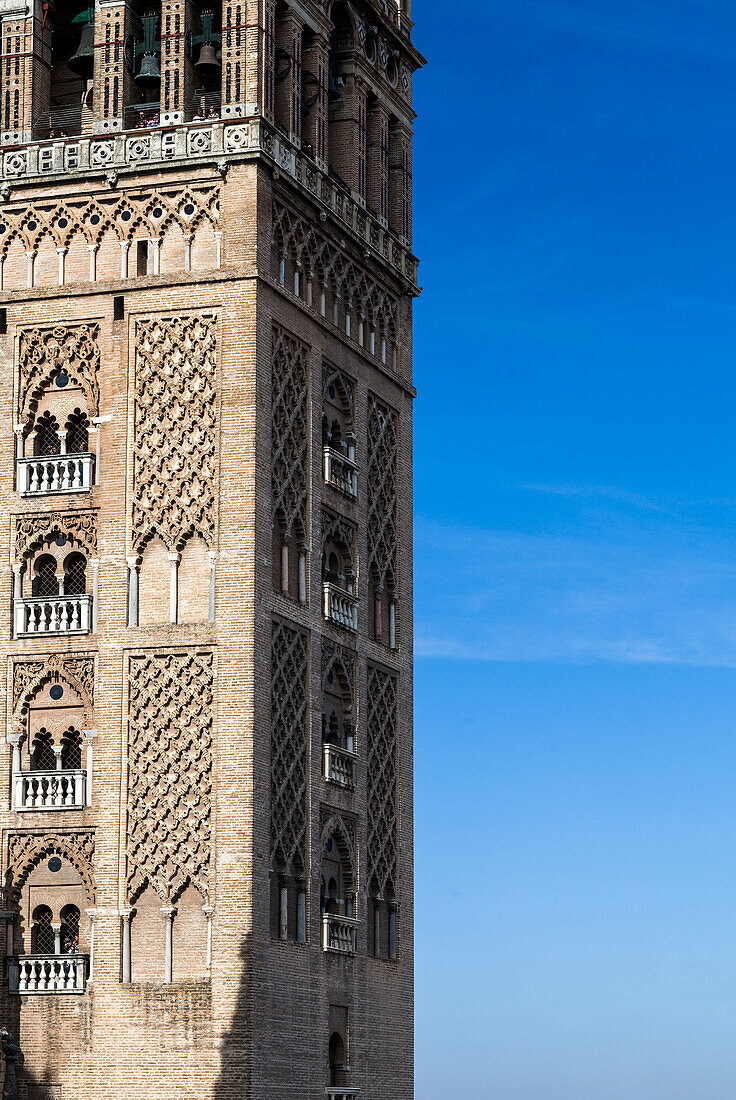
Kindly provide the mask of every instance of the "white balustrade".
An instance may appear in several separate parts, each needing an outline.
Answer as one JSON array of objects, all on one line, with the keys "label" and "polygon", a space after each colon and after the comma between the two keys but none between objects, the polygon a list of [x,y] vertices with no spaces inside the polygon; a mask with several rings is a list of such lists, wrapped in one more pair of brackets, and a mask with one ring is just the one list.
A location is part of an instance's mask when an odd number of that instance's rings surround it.
[{"label": "white balustrade", "polygon": [[84,992],[88,967],[88,955],[24,955],[9,959],[9,992],[23,995],[38,994],[78,994]]},{"label": "white balustrade", "polygon": [[92,620],[92,596],[84,594],[79,596],[39,597],[14,599],[14,631],[16,637],[40,634],[82,634],[90,632]]},{"label": "white balustrade", "polygon": [[68,455],[58,455],[18,459],[17,464],[17,483],[18,491],[21,496],[40,496],[71,492],[90,492],[94,482],[95,455],[89,453]]},{"label": "white balustrade", "polygon": [[340,1086],[329,1086],[325,1088],[325,1096],[330,1100],[349,1100],[359,1094],[360,1090],[359,1088]]},{"label": "white balustrade", "polygon": [[324,582],[323,586],[324,602],[324,617],[354,631],[358,630],[358,599],[353,595],[329,582]]},{"label": "white balustrade", "polygon": [[75,770],[55,770],[18,773],[13,777],[14,787],[14,809],[19,812],[26,811],[73,809],[83,808],[85,804],[86,786],[86,772],[80,769]]},{"label": "white balustrade", "polygon": [[341,452],[329,446],[323,446],[323,460],[324,480],[349,496],[356,498],[358,494],[358,468],[357,464]]},{"label": "white balustrade", "polygon": [[355,765],[358,757],[355,753],[331,744],[324,744],[323,749],[324,777],[335,784],[351,789],[354,787]]},{"label": "white balustrade", "polygon": [[356,948],[356,938],[358,923],[357,918],[348,917],[336,914],[323,914],[322,921],[322,944],[323,950],[346,954],[355,954]]}]

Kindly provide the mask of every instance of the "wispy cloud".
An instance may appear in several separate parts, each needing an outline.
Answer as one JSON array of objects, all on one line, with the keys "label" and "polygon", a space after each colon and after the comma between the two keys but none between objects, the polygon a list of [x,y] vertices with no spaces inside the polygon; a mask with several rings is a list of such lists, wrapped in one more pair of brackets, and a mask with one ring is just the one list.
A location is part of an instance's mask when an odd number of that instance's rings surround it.
[{"label": "wispy cloud", "polygon": [[[666,506],[623,490],[559,487],[560,495],[611,500],[613,510],[633,510],[626,524],[620,514],[590,530],[583,524],[565,535],[521,533],[417,522],[417,587],[416,652],[419,657],[463,660],[664,663],[736,667],[736,541],[702,527],[670,522]],[[662,516],[661,524],[636,524],[635,510]]]}]

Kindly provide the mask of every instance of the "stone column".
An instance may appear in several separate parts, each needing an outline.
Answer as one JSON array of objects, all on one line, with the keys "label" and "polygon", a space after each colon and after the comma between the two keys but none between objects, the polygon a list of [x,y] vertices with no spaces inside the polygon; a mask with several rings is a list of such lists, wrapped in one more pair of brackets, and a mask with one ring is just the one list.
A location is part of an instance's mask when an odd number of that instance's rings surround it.
[{"label": "stone column", "polygon": [[135,555],[127,556],[128,574],[128,627],[137,627],[139,619],[139,571],[141,562],[141,558]]},{"label": "stone column", "polygon": [[169,620],[171,624],[176,624],[178,620],[178,570],[181,558],[181,554],[177,552],[167,553],[171,571],[170,578],[170,609]]},{"label": "stone column", "polygon": [[209,592],[209,622],[214,624],[216,611],[216,560],[217,556],[216,551],[209,551],[210,569]]},{"label": "stone column", "polygon": [[54,954],[57,955],[61,954],[61,922],[52,922],[51,926],[54,934]]},{"label": "stone column", "polygon": [[65,279],[65,259],[68,249],[66,248],[56,248],[56,252],[58,257],[58,285],[64,285]]},{"label": "stone column", "polygon": [[389,644],[391,649],[396,649],[396,617],[397,601],[396,596],[392,594],[390,598],[389,611]]},{"label": "stone column", "polygon": [[36,253],[32,250],[27,250],[25,253],[27,261],[27,288],[34,288],[35,284],[35,263]]},{"label": "stone column", "polygon": [[203,911],[207,924],[206,968],[208,975],[211,973],[212,955],[212,920],[214,912],[214,906],[210,905],[203,905]]},{"label": "stone column", "polygon": [[173,920],[176,913],[176,907],[167,906],[160,908],[165,920],[165,945],[164,968],[164,981],[168,984],[172,983],[173,967]]},{"label": "stone column", "polygon": [[304,606],[307,602],[307,574],[306,569],[308,548],[307,544],[301,544],[299,551],[299,602]]},{"label": "stone column", "polygon": [[120,241],[119,243],[121,250],[121,266],[120,273],[121,279],[128,279],[129,259],[129,253],[131,245],[131,241]]},{"label": "stone column", "polygon": [[383,589],[380,585],[374,587],[374,634],[376,640],[381,641],[383,636]]},{"label": "stone column", "polygon": [[297,896],[297,942],[302,943],[306,943],[306,893],[302,885],[300,886]]},{"label": "stone column", "polygon": [[281,552],[281,591],[283,596],[288,596],[289,592],[289,549],[290,537],[285,535],[282,541]]},{"label": "stone column", "polygon": [[109,415],[91,417],[91,423],[96,434],[95,445],[95,469],[94,484],[98,485],[100,481],[101,453],[101,430],[103,426],[111,422],[113,416]]},{"label": "stone column", "polygon": [[97,266],[96,268],[97,252],[98,246],[95,244],[87,246],[89,253],[89,279],[91,282],[95,282],[97,277]]},{"label": "stone column", "polygon": [[279,938],[283,941],[288,940],[288,889],[285,881],[281,879],[279,890]]},{"label": "stone column", "polygon": [[122,921],[122,982],[127,984],[131,982],[131,919],[136,912],[135,908],[125,908],[120,910],[120,914]]},{"label": "stone column", "polygon": [[85,796],[85,804],[90,807],[92,803],[93,763],[93,745],[97,735],[97,729],[90,728],[81,730],[85,743],[85,771],[86,775]]},{"label": "stone column", "polygon": [[15,810],[23,806],[23,781],[21,771],[21,747],[24,736],[23,732],[14,732],[7,734],[7,741],[12,747],[11,781],[12,785],[12,805]]},{"label": "stone column", "polygon": [[90,564],[92,571],[92,618],[91,627],[92,633],[97,633],[98,627],[99,582],[99,559],[91,559]]}]

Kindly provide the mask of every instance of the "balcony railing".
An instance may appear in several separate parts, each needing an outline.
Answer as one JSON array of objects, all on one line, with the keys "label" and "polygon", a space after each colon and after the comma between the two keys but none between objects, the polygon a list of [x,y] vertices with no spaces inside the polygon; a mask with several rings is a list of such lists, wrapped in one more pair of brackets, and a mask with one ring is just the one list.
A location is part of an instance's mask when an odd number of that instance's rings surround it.
[{"label": "balcony railing", "polygon": [[23,995],[38,994],[79,994],[84,992],[88,969],[88,955],[22,955],[9,959],[9,992]]},{"label": "balcony railing", "polygon": [[323,457],[324,480],[349,496],[356,498],[358,493],[358,465],[347,456],[329,446],[323,446]]},{"label": "balcony railing", "polygon": [[83,769],[69,770],[39,771],[20,773],[14,776],[14,810],[19,811],[78,809],[85,806],[86,774]]},{"label": "balcony railing", "polygon": [[92,488],[94,476],[95,456],[89,453],[70,455],[59,455],[19,459],[17,465],[17,484],[19,494],[23,496],[41,496],[59,493],[74,492],[89,492]]},{"label": "balcony railing", "polygon": [[323,744],[324,777],[329,781],[352,790],[354,786],[355,766],[357,759],[357,754],[331,744]]},{"label": "balcony railing", "polygon": [[322,921],[322,944],[323,950],[352,955],[356,950],[356,938],[358,923],[358,919],[334,914],[323,914]]},{"label": "balcony railing", "polygon": [[349,1100],[359,1094],[360,1090],[359,1088],[340,1086],[329,1086],[325,1088],[325,1096],[330,1100]]},{"label": "balcony railing", "polygon": [[14,614],[15,636],[20,637],[38,634],[48,635],[57,634],[84,634],[90,632],[92,620],[92,596],[84,594],[76,596],[61,596],[52,598],[38,597],[14,599]]},{"label": "balcony railing", "polygon": [[324,617],[354,631],[358,630],[358,598],[353,595],[329,582],[324,582],[323,586],[324,606]]}]

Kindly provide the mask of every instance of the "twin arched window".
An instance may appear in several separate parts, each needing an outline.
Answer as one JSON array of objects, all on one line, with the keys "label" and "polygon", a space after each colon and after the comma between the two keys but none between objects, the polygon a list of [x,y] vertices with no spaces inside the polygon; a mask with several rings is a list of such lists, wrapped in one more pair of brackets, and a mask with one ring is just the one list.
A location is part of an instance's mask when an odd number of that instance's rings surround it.
[{"label": "twin arched window", "polygon": [[[46,553],[39,556],[34,563],[32,583],[32,596],[53,599],[61,595],[57,560],[50,554]],[[83,595],[86,591],[86,570],[87,564],[85,556],[77,551],[73,551],[63,559],[63,595]]]},{"label": "twin arched window", "polygon": [[67,417],[62,431],[56,416],[48,410],[41,415],[35,423],[33,448],[35,457],[55,456],[61,453],[74,454],[88,454],[90,422],[85,412],[79,408],[75,408]]}]

